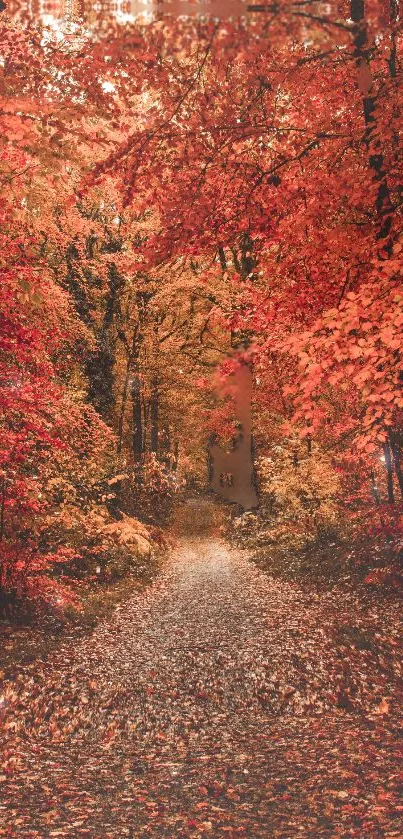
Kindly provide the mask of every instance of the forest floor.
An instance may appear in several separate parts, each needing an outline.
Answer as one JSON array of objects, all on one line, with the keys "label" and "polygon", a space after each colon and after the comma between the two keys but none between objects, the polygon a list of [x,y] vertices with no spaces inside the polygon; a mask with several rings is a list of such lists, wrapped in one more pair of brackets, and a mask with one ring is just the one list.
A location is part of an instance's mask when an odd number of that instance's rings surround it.
[{"label": "forest floor", "polygon": [[51,610],[45,615],[39,611],[25,614],[10,620],[1,620],[0,625],[0,694],[2,678],[10,680],[20,671],[31,665],[35,668],[38,662],[48,658],[61,644],[75,645],[83,636],[88,635],[103,619],[112,615],[116,607],[132,596],[139,596],[159,573],[163,560],[161,555],[157,561],[149,563],[145,573],[139,577],[132,573],[115,580],[89,585],[84,589],[83,583],[74,581],[69,588],[74,590],[74,584],[81,603],[82,609],[70,609],[67,614],[63,611],[57,612]]},{"label": "forest floor", "polygon": [[357,615],[335,591],[320,594],[301,589],[298,584],[272,579],[249,561],[246,552],[228,546],[217,534],[194,531],[193,536],[183,532],[160,577],[141,594],[134,594],[90,634],[71,645],[68,638],[44,660],[21,664],[13,681],[5,683],[0,701],[4,761],[0,776],[0,837],[87,839],[142,839],[148,837],[261,837],[278,839],[355,837],[362,839],[403,836],[403,808],[398,796],[399,750],[399,667],[396,610],[392,605]]}]

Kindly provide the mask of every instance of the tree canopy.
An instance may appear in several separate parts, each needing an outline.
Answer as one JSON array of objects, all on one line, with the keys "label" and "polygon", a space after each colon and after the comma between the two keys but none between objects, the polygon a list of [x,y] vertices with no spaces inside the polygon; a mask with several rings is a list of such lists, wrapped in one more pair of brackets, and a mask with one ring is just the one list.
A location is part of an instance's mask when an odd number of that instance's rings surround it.
[{"label": "tree canopy", "polygon": [[[402,124],[401,34],[398,3],[355,0],[326,4],[280,2],[235,19],[169,17],[123,24],[90,16],[47,23],[3,15],[0,23],[2,232],[0,243],[1,266],[1,586],[18,585],[61,556],[59,550],[45,548],[47,531],[64,506],[71,510],[107,503],[111,514],[130,497],[138,512],[148,492],[172,492],[183,479],[203,480],[208,438],[231,445],[238,431],[229,377],[245,363],[253,372],[253,423],[257,472],[263,494],[281,496],[276,467],[312,523],[346,514],[364,519],[369,508],[385,505],[381,526],[399,528],[399,503],[403,492],[402,352],[403,296],[401,292],[402,229],[401,134]],[[299,517],[290,503],[289,521]]]}]

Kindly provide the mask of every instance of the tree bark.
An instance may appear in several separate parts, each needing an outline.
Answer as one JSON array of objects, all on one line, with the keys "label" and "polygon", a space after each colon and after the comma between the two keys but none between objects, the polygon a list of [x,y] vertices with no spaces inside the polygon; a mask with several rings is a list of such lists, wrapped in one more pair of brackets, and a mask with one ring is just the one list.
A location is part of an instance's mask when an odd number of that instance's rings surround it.
[{"label": "tree bark", "polygon": [[5,516],[5,510],[6,488],[6,479],[4,475],[0,478],[0,488],[1,486],[0,493],[0,541],[2,541],[4,536]]},{"label": "tree bark", "polygon": [[[2,541],[4,536],[5,516],[6,487],[6,478],[4,474],[0,481],[0,541]],[[3,575],[4,571],[4,567],[0,562],[0,600],[3,605],[3,610],[5,601],[4,598],[4,582]]]},{"label": "tree bark", "polygon": [[111,419],[115,403],[113,390],[114,380],[115,350],[115,340],[111,334],[111,330],[115,316],[118,302],[118,295],[124,281],[118,273],[115,265],[111,264],[109,271],[108,290],[105,301],[105,308],[103,320],[98,339],[98,348],[91,356],[87,364],[87,371],[89,378],[89,386],[88,397],[96,409],[104,419]]},{"label": "tree bark", "polygon": [[175,439],[174,450],[174,458],[172,464],[172,471],[177,471],[179,455],[179,441]]},{"label": "tree bark", "polygon": [[387,471],[387,483],[388,499],[389,503],[394,504],[395,502],[394,492],[393,477],[393,470],[391,450],[389,445],[386,441],[383,445],[384,456],[385,458],[385,463]]},{"label": "tree bark", "polygon": [[159,396],[158,379],[155,375],[152,380],[151,387],[151,395],[150,418],[151,425],[150,440],[150,447],[151,451],[158,455],[159,409]]},{"label": "tree bark", "polygon": [[373,90],[373,83],[371,67],[371,46],[368,42],[367,26],[364,0],[350,0],[350,17],[354,24],[353,31],[353,39],[354,53],[358,74],[358,83],[363,96],[363,110],[366,129],[364,140],[369,152],[369,163],[378,184],[376,200],[376,209],[380,222],[380,226],[377,238],[384,241],[382,247],[389,257],[391,253],[393,244],[390,235],[392,219],[392,207],[390,194],[384,162],[384,156],[379,142],[376,138],[377,121],[376,116],[376,96]]},{"label": "tree bark", "polygon": [[403,499],[403,474],[401,460],[401,453],[399,444],[395,434],[392,430],[389,434],[390,447],[392,452],[395,471],[397,477],[400,490]]},{"label": "tree bark", "polygon": [[130,350],[125,339],[125,345],[128,351],[125,377],[122,394],[122,398],[118,422],[118,437],[117,452],[121,454],[123,442],[124,419],[129,391],[130,378],[132,369],[133,357],[135,353],[138,331],[138,325],[136,325],[133,334]]},{"label": "tree bark", "polygon": [[141,386],[140,376],[138,368],[138,364],[136,367],[133,378],[131,391],[132,401],[132,411],[133,431],[132,435],[133,453],[136,460],[140,463],[143,452],[143,434]]}]

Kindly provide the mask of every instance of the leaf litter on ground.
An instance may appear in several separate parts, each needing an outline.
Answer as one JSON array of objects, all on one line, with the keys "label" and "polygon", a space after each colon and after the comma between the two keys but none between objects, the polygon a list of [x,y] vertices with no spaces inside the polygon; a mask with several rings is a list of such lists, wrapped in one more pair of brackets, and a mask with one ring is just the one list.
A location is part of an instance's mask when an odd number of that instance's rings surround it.
[{"label": "leaf litter on ground", "polygon": [[87,638],[64,643],[45,660],[22,665],[13,681],[4,682],[1,700],[3,766],[0,778],[0,836],[9,839],[46,839],[50,837],[105,839],[206,836],[223,837],[357,837],[361,839],[402,836],[403,827],[398,778],[400,710],[398,616],[392,604],[359,611],[355,602],[334,591],[318,594],[268,576],[250,562],[246,553],[215,538],[186,538],[172,555],[163,573],[148,590],[124,603]]}]

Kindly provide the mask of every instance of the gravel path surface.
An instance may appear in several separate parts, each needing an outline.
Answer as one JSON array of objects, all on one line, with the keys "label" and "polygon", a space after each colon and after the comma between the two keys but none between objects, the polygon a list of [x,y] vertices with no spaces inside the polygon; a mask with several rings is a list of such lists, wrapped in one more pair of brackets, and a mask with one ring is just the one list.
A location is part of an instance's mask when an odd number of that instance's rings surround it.
[{"label": "gravel path surface", "polygon": [[265,576],[240,552],[213,538],[186,539],[156,583],[141,597],[134,597],[74,649],[64,646],[49,660],[26,671],[5,691],[3,730],[5,749],[4,774],[0,776],[0,837],[119,839],[143,837],[298,837],[402,837],[403,827],[396,804],[396,731],[375,708],[373,717],[335,707],[331,646],[323,626],[328,604]]}]

